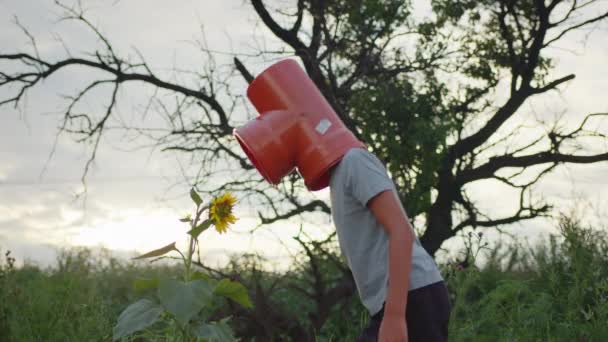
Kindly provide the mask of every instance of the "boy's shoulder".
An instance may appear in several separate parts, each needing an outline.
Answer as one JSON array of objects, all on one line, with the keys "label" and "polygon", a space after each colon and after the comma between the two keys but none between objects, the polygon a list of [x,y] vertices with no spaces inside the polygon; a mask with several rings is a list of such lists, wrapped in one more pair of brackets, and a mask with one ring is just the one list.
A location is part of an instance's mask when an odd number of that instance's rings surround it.
[{"label": "boy's shoulder", "polygon": [[372,153],[365,149],[364,148],[356,147],[357,148],[352,148],[349,150],[347,152],[342,158],[342,162],[346,161],[355,160],[363,158],[369,158],[373,156]]},{"label": "boy's shoulder", "polygon": [[335,169],[335,174],[340,174],[347,179],[350,179],[353,175],[359,179],[367,178],[371,179],[377,176],[386,176],[386,169],[382,162],[377,158],[375,154],[363,148],[351,148],[343,157],[342,159]]},{"label": "boy's shoulder", "polygon": [[347,166],[346,168],[356,168],[364,166],[370,168],[376,169],[377,168],[382,169],[386,169],[384,165],[374,153],[364,148],[351,148],[343,157],[341,163]]},{"label": "boy's shoulder", "polygon": [[353,170],[359,168],[363,161],[367,160],[366,156],[369,152],[365,149],[357,147],[350,149],[346,152],[338,163],[333,167],[331,171],[332,179],[347,179],[351,173],[352,174]]}]

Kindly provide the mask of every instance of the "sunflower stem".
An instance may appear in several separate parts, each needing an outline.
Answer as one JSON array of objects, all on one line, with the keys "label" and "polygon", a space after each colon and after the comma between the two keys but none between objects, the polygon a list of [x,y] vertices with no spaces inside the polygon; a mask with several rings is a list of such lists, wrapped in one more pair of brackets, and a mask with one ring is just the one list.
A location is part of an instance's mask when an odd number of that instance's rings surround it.
[{"label": "sunflower stem", "polygon": [[[191,275],[192,258],[194,253],[194,238],[190,235],[188,242],[188,249],[186,257],[185,266],[185,280],[186,282],[190,281]],[[194,229],[198,224],[201,215],[205,208],[200,208],[200,203],[196,208],[196,213],[195,217],[191,222],[191,229]]]},{"label": "sunflower stem", "polygon": [[185,276],[185,280],[186,282],[190,281],[191,271],[192,260],[193,250],[192,242],[193,238],[191,236],[189,239],[188,246],[188,250],[186,264]]}]

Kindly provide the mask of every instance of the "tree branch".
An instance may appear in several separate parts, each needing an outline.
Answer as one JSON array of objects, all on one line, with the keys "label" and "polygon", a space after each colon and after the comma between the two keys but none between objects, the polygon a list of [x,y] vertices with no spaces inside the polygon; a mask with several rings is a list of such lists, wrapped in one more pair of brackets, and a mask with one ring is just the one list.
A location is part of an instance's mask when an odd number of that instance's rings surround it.
[{"label": "tree branch", "polygon": [[300,52],[306,50],[306,47],[303,42],[299,40],[295,32],[285,29],[278,24],[272,17],[262,2],[262,0],[250,0],[256,12],[265,24],[276,36],[289,45],[297,52]]},{"label": "tree branch", "polygon": [[506,155],[497,157],[493,157],[485,164],[471,170],[464,171],[456,177],[455,182],[459,184],[464,184],[478,180],[491,178],[495,172],[502,168],[511,167],[529,167],[535,165],[539,165],[547,163],[570,163],[585,164],[608,160],[608,153],[604,153],[592,155],[576,155],[564,154],[557,152],[546,151],[529,155],[519,156]]},{"label": "tree branch", "polygon": [[236,57],[234,57],[234,62],[237,69],[241,74],[247,83],[249,84],[254,81],[254,77],[252,75],[246,68],[240,60]]},{"label": "tree branch", "polygon": [[560,32],[557,36],[549,40],[545,43],[543,47],[546,47],[562,38],[563,36],[572,31],[588,25],[602,20],[608,18],[608,12],[607,12],[595,17],[587,20],[583,22],[569,27]]},{"label": "tree branch", "polygon": [[544,86],[538,88],[532,87],[532,93],[535,94],[540,94],[548,91],[555,88],[559,85],[575,78],[575,74],[572,74],[568,75],[550,82]]},{"label": "tree branch", "polygon": [[330,210],[329,206],[324,201],[318,200],[314,200],[304,205],[300,205],[293,209],[285,213],[271,218],[267,218],[260,214],[259,215],[262,224],[267,224],[290,218],[291,217],[307,212],[315,211],[319,209],[323,212],[329,214]]}]

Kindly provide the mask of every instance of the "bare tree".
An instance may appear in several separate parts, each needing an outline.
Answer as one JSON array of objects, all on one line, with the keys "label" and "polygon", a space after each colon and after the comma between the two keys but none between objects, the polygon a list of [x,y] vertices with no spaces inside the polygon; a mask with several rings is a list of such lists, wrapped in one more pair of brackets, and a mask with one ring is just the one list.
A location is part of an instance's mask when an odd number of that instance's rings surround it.
[{"label": "bare tree", "polygon": [[[260,21],[285,45],[279,55],[296,57],[342,119],[387,165],[409,215],[426,217],[421,242],[430,253],[435,253],[443,243],[465,228],[491,228],[550,214],[551,205],[532,196],[532,189],[547,174],[561,164],[587,164],[608,160],[608,151],[589,152],[583,147],[590,142],[606,142],[606,135],[596,123],[608,113],[581,113],[581,123],[573,128],[554,121],[546,133],[533,138],[523,137],[518,129],[505,131],[505,123],[518,117],[523,105],[533,98],[556,90],[574,78],[574,74],[554,76],[549,50],[569,35],[606,22],[608,9],[603,1],[554,0],[432,1],[434,19],[418,20],[411,15],[412,5],[403,1],[294,0],[294,6],[272,8],[269,1],[249,0]],[[58,4],[65,12],[64,19],[77,21],[92,31],[100,42],[100,48],[87,55],[50,60],[38,53],[35,38],[23,27],[34,48],[33,52],[0,52],[0,60],[15,63],[17,72],[0,71],[0,87],[16,89],[15,95],[0,100],[0,105],[19,105],[27,91],[56,74],[84,68],[100,72],[105,78],[96,78],[67,100],[60,132],[66,132],[94,146],[84,172],[85,177],[107,124],[115,109],[120,88],[129,83],[138,82],[154,89],[158,93],[173,94],[172,102],[156,95],[150,99],[167,123],[166,131],[151,136],[163,150],[191,154],[201,166],[198,179],[231,174],[230,181],[216,188],[200,186],[203,191],[233,190],[263,206],[259,214],[261,223],[271,223],[316,211],[330,213],[327,203],[307,195],[297,175],[290,175],[276,188],[265,184],[231,137],[233,129],[252,117],[235,87],[244,88],[252,78],[244,55],[226,70],[216,66],[210,49],[204,43],[199,46],[209,61],[204,72],[194,71],[198,85],[182,85],[157,76],[141,54],[138,60],[127,59],[114,49],[109,38],[87,20],[81,8]],[[494,217],[480,210],[467,190],[469,185],[482,180],[496,180],[520,192],[519,201],[513,215]],[[315,328],[322,326],[328,309],[335,305],[331,298],[340,289],[351,289],[341,293],[352,293],[352,284],[314,280],[309,295],[319,300],[319,309],[313,318]],[[111,94],[102,113],[82,113],[77,105],[88,94],[98,87],[110,87]],[[496,94],[502,84],[507,84],[507,98],[498,102]],[[320,278],[315,273],[314,258],[309,257],[312,279]],[[259,51],[259,56],[273,55],[277,52]],[[305,252],[316,245],[302,243]],[[343,278],[351,279],[345,268]]]}]

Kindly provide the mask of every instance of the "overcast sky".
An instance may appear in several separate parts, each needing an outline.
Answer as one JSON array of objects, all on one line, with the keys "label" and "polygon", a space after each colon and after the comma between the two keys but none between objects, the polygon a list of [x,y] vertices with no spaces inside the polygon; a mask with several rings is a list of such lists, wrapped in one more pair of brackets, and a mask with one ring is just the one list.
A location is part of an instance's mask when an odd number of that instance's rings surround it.
[{"label": "overcast sky", "polygon": [[[128,142],[128,137],[112,133],[102,141],[95,165],[89,176],[86,203],[73,197],[81,190],[80,179],[89,151],[84,145],[75,143],[71,136],[59,136],[54,155],[49,159],[64,104],[59,94],[73,94],[86,75],[82,73],[67,72],[56,75],[30,91],[24,112],[5,107],[0,110],[0,250],[10,249],[17,258],[48,264],[53,260],[57,248],[75,246],[104,246],[123,254],[159,247],[176,240],[181,241],[186,228],[176,220],[190,209],[177,156],[147,149],[132,150],[142,142]],[[241,0],[203,1],[124,0],[119,1],[85,0],[89,15],[110,39],[121,55],[133,55],[135,46],[157,70],[169,70],[174,66],[203,64],[205,60],[190,43],[199,38],[203,23],[209,47],[218,51],[252,52],[256,43],[263,40],[272,45],[274,38],[260,26],[252,9]],[[564,92],[526,105],[518,115],[550,117],[561,113],[573,123],[589,112],[608,111],[608,32],[605,27],[595,30],[584,45],[582,35],[569,37],[560,50],[552,51],[558,59],[557,75],[575,73],[578,77],[564,88]],[[0,52],[12,52],[29,47],[27,39],[14,23],[14,15],[38,40],[40,53],[50,59],[64,57],[64,48],[54,37],[60,35],[75,55],[98,47],[90,34],[79,25],[57,21],[60,10],[49,0],[0,0]],[[592,216],[606,208],[608,164],[604,162],[596,165],[562,168],[548,176],[538,188],[538,193],[564,210],[579,205],[593,205],[597,210],[586,210]],[[300,226],[297,222],[283,223],[271,229],[257,230],[255,234],[244,233],[258,223],[249,208],[241,208],[241,218],[233,233],[225,235],[210,234],[204,238],[212,257],[254,250],[277,256],[287,256],[282,244],[274,242],[278,236],[288,245]],[[481,206],[496,214],[507,212],[506,199],[514,195],[503,192],[499,188],[480,183],[471,188]],[[511,227],[514,233],[531,239],[553,231],[552,223],[541,219]],[[119,113],[140,109],[147,90],[130,87],[121,94]],[[269,65],[268,61],[251,61],[248,66],[255,74]],[[105,102],[90,102],[92,110]],[[219,63],[231,56],[219,54]],[[0,98],[6,97],[7,91],[0,89]],[[11,67],[0,63],[0,69]]]}]

